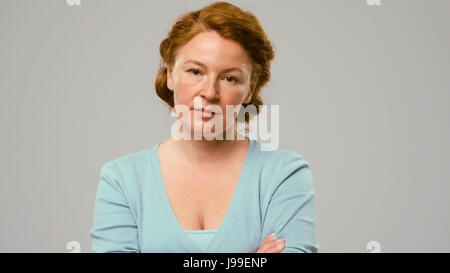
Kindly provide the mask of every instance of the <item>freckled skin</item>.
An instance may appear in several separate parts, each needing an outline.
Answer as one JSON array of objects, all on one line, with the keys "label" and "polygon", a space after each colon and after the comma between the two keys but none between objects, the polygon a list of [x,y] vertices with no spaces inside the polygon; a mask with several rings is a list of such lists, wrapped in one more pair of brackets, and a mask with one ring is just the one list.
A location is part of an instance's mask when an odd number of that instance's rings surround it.
[{"label": "freckled skin", "polygon": [[[249,103],[251,99],[250,84],[252,69],[252,65],[251,60],[244,48],[238,43],[234,41],[222,38],[219,34],[213,31],[199,33],[178,50],[173,68],[169,67],[167,74],[167,87],[174,92],[174,104],[178,105],[182,104],[192,108],[194,107],[194,98],[196,98],[201,102],[202,106],[211,105],[216,105],[221,109],[222,127],[222,131],[227,131],[234,122],[229,120],[227,127],[226,105],[236,106],[245,103]],[[194,123],[194,115],[196,111],[192,111],[190,120],[183,120],[183,123],[189,122],[194,125],[193,131],[202,131],[206,123]],[[225,72],[224,70],[232,67],[238,67],[242,71],[231,71]],[[184,63],[189,60],[195,60],[205,65],[206,68],[192,62]],[[215,118],[220,118],[217,114]],[[215,125],[211,127],[215,129]]]}]

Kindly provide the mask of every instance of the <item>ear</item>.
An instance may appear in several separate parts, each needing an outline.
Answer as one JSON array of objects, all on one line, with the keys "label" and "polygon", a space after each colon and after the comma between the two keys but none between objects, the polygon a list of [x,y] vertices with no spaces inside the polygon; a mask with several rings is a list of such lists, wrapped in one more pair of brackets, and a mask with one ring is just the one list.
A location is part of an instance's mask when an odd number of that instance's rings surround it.
[{"label": "ear", "polygon": [[172,74],[172,69],[169,67],[168,66],[167,73],[167,88],[171,91],[173,91],[174,87],[173,89]]}]

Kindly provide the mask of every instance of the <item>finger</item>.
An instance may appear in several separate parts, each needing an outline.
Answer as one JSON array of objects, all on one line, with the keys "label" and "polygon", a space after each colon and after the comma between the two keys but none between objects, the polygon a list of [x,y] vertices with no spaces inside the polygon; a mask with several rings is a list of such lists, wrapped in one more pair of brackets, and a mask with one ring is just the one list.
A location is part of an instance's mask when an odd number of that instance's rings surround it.
[{"label": "finger", "polygon": [[275,233],[272,233],[265,237],[260,246],[257,250],[256,253],[265,253],[266,250],[270,247],[271,243],[272,242],[275,235]]},{"label": "finger", "polygon": [[273,246],[281,252],[283,249],[284,251],[285,245],[285,240],[281,238],[282,239],[279,239],[275,241],[275,246]]},{"label": "finger", "polygon": [[274,253],[281,252],[284,248],[284,239],[282,239],[274,240],[273,238],[269,238],[269,240],[264,240],[257,252],[260,253]]},{"label": "finger", "polygon": [[273,245],[274,241],[275,233],[271,233],[265,238],[261,244],[260,249],[260,250],[264,252],[268,250]]},{"label": "finger", "polygon": [[283,249],[284,251],[285,243],[284,239],[279,239],[274,241],[266,248],[271,252],[281,252]]},{"label": "finger", "polygon": [[263,241],[264,243],[264,241],[269,242],[273,240],[274,240],[276,233],[274,232],[270,234],[266,237],[265,238]]},{"label": "finger", "polygon": [[261,248],[256,251],[258,253],[279,253],[283,251],[284,249],[284,245],[279,246],[277,245],[272,245],[272,246]]}]

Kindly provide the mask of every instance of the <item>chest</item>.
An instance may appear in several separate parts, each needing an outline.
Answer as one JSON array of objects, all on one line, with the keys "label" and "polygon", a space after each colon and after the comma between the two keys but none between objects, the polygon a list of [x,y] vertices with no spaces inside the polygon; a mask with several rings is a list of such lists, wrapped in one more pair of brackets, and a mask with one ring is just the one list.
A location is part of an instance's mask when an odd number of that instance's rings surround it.
[{"label": "chest", "polygon": [[217,166],[216,171],[206,171],[199,169],[194,170],[188,167],[167,162],[163,160],[160,164],[164,187],[172,209],[179,223],[183,229],[195,230],[218,229],[226,215],[237,186],[243,162],[235,162],[232,164]]}]

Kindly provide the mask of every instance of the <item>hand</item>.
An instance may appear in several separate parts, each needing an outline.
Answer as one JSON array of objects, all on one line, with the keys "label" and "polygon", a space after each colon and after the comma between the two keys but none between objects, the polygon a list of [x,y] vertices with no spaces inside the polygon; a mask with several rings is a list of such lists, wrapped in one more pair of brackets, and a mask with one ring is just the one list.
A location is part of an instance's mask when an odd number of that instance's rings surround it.
[{"label": "hand", "polygon": [[272,233],[265,238],[258,249],[257,248],[256,253],[279,253],[283,251],[285,247],[284,242],[285,240],[281,238],[276,240],[274,238],[276,233]]}]

